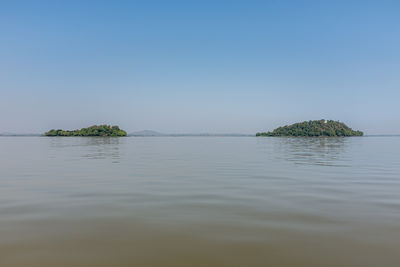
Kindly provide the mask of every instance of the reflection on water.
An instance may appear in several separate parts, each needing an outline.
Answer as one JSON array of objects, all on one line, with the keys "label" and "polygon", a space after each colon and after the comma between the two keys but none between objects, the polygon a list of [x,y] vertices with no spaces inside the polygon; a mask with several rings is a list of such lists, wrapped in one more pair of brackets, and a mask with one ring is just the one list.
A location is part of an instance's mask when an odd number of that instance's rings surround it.
[{"label": "reflection on water", "polygon": [[348,148],[347,143],[349,142],[349,138],[276,138],[277,140],[276,148],[278,156],[284,156],[289,161],[291,161],[297,164],[310,164],[342,167],[347,166],[346,148]]},{"label": "reflection on water", "polygon": [[113,160],[112,163],[118,163],[120,158],[120,153],[119,149],[120,147],[120,143],[124,141],[123,138],[107,137],[69,137],[51,137],[50,140],[50,145],[54,150],[61,149],[65,149],[79,147],[85,147],[85,150],[80,149],[78,150],[83,152],[82,157],[90,159],[102,159],[109,158]]},{"label": "reflection on water", "polygon": [[224,137],[82,138],[18,137],[20,138],[0,138],[0,266],[277,266],[398,266],[400,241],[400,137],[352,138],[270,138]]}]

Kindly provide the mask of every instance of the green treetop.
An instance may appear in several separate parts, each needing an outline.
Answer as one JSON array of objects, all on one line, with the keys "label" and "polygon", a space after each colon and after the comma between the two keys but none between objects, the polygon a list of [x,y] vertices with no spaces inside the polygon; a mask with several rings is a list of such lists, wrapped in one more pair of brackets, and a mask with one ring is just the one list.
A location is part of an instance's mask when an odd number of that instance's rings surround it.
[{"label": "green treetop", "polygon": [[312,136],[362,136],[364,132],[360,131],[355,131],[343,123],[338,121],[328,120],[315,120],[313,121],[307,121],[277,128],[271,132],[260,132],[255,135],[258,136]]},{"label": "green treetop", "polygon": [[121,136],[127,136],[127,133],[123,130],[121,130],[118,126],[102,125],[96,126],[98,125],[94,125],[87,128],[83,128],[79,130],[73,130],[71,131],[58,129],[58,130],[53,129],[45,133],[45,136],[110,136],[114,137]]}]

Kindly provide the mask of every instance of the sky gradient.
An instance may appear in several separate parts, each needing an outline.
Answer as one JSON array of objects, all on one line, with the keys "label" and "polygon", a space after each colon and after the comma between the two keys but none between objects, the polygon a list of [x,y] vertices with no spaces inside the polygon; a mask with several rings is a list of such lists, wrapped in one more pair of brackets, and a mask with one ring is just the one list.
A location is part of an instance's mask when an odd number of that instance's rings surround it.
[{"label": "sky gradient", "polygon": [[53,128],[74,129],[96,124],[116,124],[129,132],[146,129],[169,133],[209,132],[214,133],[250,133],[271,130],[281,125],[312,119],[330,119],[342,121],[369,134],[400,134],[400,1],[73,1],[0,1],[0,132],[40,133]]}]

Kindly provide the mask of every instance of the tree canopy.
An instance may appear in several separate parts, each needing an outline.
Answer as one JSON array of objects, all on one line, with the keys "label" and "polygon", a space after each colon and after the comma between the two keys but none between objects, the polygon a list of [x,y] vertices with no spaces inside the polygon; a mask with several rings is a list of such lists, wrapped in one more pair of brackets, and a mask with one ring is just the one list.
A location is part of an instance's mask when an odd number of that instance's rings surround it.
[{"label": "tree canopy", "polygon": [[45,136],[110,136],[114,137],[121,136],[125,136],[128,134],[123,130],[121,130],[118,126],[102,125],[96,126],[98,125],[94,125],[87,128],[83,128],[79,130],[71,130],[73,131],[57,129],[59,130],[57,130],[53,129],[45,133]]},{"label": "tree canopy", "polygon": [[355,131],[342,122],[330,120],[317,120],[311,121],[311,120],[277,128],[271,132],[260,132],[255,135],[258,136],[319,136],[362,136],[364,132],[360,131]]}]

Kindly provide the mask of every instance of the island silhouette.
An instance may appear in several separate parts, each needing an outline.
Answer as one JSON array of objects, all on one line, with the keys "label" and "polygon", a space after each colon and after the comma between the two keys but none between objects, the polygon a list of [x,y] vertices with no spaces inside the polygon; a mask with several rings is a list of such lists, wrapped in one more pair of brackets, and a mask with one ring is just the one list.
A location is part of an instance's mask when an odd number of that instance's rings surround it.
[{"label": "island silhouette", "polygon": [[296,123],[289,125],[280,127],[275,129],[271,132],[260,132],[256,134],[256,136],[277,137],[309,137],[330,136],[335,137],[358,136],[362,136],[364,132],[360,131],[356,131],[352,129],[342,122],[331,120],[326,120],[322,119],[320,120],[313,120]]},{"label": "island silhouette", "polygon": [[94,125],[89,127],[70,131],[68,130],[63,130],[59,129],[57,130],[53,129],[45,133],[46,134],[43,135],[52,137],[55,136],[98,136],[107,137],[107,136],[114,137],[118,137],[127,136],[127,132],[119,128],[119,126],[101,125]]}]

